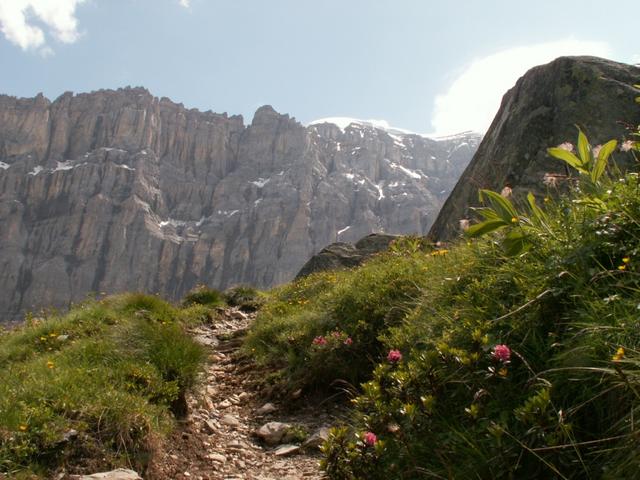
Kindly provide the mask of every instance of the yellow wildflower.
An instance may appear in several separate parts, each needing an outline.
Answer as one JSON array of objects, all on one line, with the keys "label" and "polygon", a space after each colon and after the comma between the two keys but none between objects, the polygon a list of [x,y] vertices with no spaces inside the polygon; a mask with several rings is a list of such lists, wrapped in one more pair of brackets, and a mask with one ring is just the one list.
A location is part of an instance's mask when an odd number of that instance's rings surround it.
[{"label": "yellow wildflower", "polygon": [[479,408],[478,405],[474,403],[469,406],[470,407],[465,408],[465,413],[474,419],[478,417],[479,412]]},{"label": "yellow wildflower", "polygon": [[47,362],[47,366],[50,370],[51,369],[55,368],[55,364],[50,360],[48,361]]},{"label": "yellow wildflower", "polygon": [[518,218],[516,217],[512,217],[511,222],[514,223],[518,223]]},{"label": "yellow wildflower", "polygon": [[622,264],[624,265],[621,265],[617,267],[618,269],[618,270],[622,271],[626,270],[626,265]]},{"label": "yellow wildflower", "polygon": [[24,432],[28,430],[28,426],[24,424],[20,424],[22,425],[18,425],[20,426],[18,427],[20,431]]},{"label": "yellow wildflower", "polygon": [[624,257],[623,259],[622,257],[622,261],[625,265],[626,264],[630,263],[630,258],[628,257]]},{"label": "yellow wildflower", "polygon": [[506,377],[508,373],[507,368],[503,367],[497,372],[499,376],[504,377]]},{"label": "yellow wildflower", "polygon": [[615,362],[619,361],[623,359],[625,354],[625,350],[623,347],[619,347],[616,352],[614,356],[613,354],[612,360]]}]

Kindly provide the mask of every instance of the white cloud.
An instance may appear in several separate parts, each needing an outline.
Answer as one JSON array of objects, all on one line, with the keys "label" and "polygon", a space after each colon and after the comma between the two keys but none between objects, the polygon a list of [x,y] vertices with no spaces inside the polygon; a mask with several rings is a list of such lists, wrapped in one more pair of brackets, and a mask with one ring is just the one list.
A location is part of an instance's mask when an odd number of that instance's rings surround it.
[{"label": "white cloud", "polygon": [[181,6],[185,8],[189,8],[190,6],[190,0],[179,0],[180,7]]},{"label": "white cloud", "polygon": [[0,30],[6,39],[25,50],[35,50],[46,56],[54,52],[46,44],[45,32],[42,25],[47,28],[47,33],[57,40],[64,43],[73,43],[79,38],[78,23],[75,13],[77,6],[86,0],[0,0]]},{"label": "white cloud", "polygon": [[470,130],[485,133],[499,108],[502,97],[528,69],[534,66],[547,63],[560,56],[573,55],[589,55],[608,57],[611,53],[609,46],[601,42],[585,42],[572,39],[567,40],[513,48],[501,51],[483,58],[474,60],[455,80],[447,92],[436,97],[434,111],[431,122],[436,135],[445,135]]}]

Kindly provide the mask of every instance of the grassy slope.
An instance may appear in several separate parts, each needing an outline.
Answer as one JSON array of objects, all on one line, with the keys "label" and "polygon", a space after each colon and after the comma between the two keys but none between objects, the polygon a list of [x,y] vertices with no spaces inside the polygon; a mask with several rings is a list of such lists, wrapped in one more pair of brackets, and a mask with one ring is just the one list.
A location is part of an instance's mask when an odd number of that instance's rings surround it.
[{"label": "grassy slope", "polygon": [[29,319],[23,327],[0,335],[0,471],[19,478],[37,474],[47,475],[64,466],[72,468],[107,469],[116,466],[130,465],[142,471],[157,442],[173,425],[173,412],[180,412],[185,391],[193,384],[204,357],[203,351],[184,331],[186,324],[206,318],[208,308],[197,304],[179,310],[156,297],[139,294],[127,294],[96,301],[89,301],[72,309],[68,314],[44,319]]},{"label": "grassy slope", "polygon": [[[613,478],[631,478],[640,464],[636,419],[640,402],[640,200],[637,174],[606,182],[596,195],[602,203],[590,203],[594,195],[583,193],[546,206],[549,225],[532,236],[533,248],[523,255],[508,258],[496,242],[501,236],[460,244],[447,251],[431,251],[410,240],[358,269],[316,274],[275,290],[251,332],[246,347],[261,362],[281,367],[280,380],[290,388],[326,388],[368,380],[354,400],[354,414],[349,426],[336,430],[325,448],[325,465],[332,478]],[[491,353],[497,344],[506,344],[511,350],[510,362],[501,362]],[[390,350],[399,349],[403,359],[392,363],[385,358]],[[364,432],[376,433],[375,446],[364,443]]]}]

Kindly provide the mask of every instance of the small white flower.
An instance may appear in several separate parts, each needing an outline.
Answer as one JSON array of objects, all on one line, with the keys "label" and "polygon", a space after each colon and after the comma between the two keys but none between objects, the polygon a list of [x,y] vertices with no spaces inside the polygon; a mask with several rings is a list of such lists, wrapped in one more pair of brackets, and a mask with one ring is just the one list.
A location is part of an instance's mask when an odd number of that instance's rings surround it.
[{"label": "small white flower", "polygon": [[508,186],[505,186],[502,190],[500,195],[503,197],[508,199],[509,198],[512,196],[512,188]]},{"label": "small white flower", "polygon": [[630,140],[627,140],[621,144],[620,149],[621,151],[626,152],[630,151],[633,147],[634,146],[634,142]]},{"label": "small white flower", "polygon": [[565,142],[557,146],[557,148],[571,152],[574,150],[574,147],[572,143],[570,142]]}]

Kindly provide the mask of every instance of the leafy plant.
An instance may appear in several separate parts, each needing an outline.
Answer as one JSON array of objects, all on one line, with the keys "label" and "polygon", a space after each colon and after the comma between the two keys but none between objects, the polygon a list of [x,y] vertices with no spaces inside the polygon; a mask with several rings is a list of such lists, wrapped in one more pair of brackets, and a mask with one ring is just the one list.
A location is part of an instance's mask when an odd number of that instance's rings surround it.
[{"label": "leafy plant", "polygon": [[[475,209],[484,220],[469,227],[465,232],[468,237],[479,237],[501,229],[506,232],[500,241],[504,251],[509,256],[514,256],[525,252],[533,246],[534,238],[553,235],[548,216],[537,204],[535,197],[530,191],[526,198],[527,210],[519,212],[510,199],[496,192],[482,189],[479,193],[480,199],[487,207]],[[583,180],[584,194],[577,201],[599,211],[605,211],[605,204],[601,198],[603,191],[601,182],[611,155],[617,146],[617,140],[612,140],[596,148],[590,145],[587,138],[582,131],[578,128],[578,156],[564,146],[551,148],[547,150],[550,155],[565,162],[579,172]]]}]

